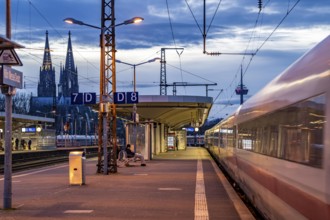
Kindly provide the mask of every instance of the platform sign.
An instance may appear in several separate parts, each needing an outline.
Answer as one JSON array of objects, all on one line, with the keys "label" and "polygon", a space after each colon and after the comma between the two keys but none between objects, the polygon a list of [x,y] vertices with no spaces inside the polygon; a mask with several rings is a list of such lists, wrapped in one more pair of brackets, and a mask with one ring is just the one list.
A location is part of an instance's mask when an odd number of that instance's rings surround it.
[{"label": "platform sign", "polygon": [[84,93],[84,104],[96,104],[96,93],[88,92],[89,93]]},{"label": "platform sign", "polygon": [[126,93],[124,92],[115,92],[114,95],[114,104],[125,104],[126,102]]},{"label": "platform sign", "polygon": [[190,132],[194,132],[196,130],[192,127],[188,127],[187,129],[186,127],[186,131]]},{"label": "platform sign", "polygon": [[138,92],[128,92],[126,93],[127,103],[130,104],[137,104],[139,100],[138,97]]},{"label": "platform sign", "polygon": [[19,71],[9,67],[5,65],[3,65],[0,72],[0,84],[3,85],[8,85],[17,88],[21,89],[23,88],[22,84],[23,86],[23,73]]},{"label": "platform sign", "polygon": [[36,127],[24,127],[21,129],[22,133],[36,133]]},{"label": "platform sign", "polygon": [[83,93],[71,93],[71,104],[74,105],[82,105],[83,103]]},{"label": "platform sign", "polygon": [[138,92],[115,92],[114,95],[114,104],[137,104],[139,101],[138,96]]},{"label": "platform sign", "polygon": [[96,104],[96,93],[91,92],[88,92],[84,93],[71,93],[71,104],[74,105],[92,104]]}]

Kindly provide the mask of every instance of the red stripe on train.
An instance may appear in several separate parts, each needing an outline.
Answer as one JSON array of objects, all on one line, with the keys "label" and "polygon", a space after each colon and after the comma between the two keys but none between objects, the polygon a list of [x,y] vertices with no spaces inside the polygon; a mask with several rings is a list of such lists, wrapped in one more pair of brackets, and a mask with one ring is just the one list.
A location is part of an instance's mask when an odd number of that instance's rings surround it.
[{"label": "red stripe on train", "polygon": [[320,200],[289,184],[282,181],[260,169],[255,167],[244,161],[238,158],[237,160],[233,157],[227,158],[227,162],[228,161],[234,165],[236,165],[251,178],[267,189],[275,195],[309,219],[328,219],[330,211],[330,205],[325,203]]}]

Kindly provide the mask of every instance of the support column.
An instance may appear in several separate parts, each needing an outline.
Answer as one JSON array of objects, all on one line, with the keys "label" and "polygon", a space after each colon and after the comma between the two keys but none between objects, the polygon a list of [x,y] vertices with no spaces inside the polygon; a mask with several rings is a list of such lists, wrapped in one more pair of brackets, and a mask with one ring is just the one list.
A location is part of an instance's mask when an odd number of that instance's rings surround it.
[{"label": "support column", "polygon": [[150,159],[151,143],[151,125],[152,124],[149,123],[145,124],[145,152],[144,156],[146,160],[149,160]]},{"label": "support column", "polygon": [[154,154],[155,156],[156,148],[156,136],[155,134],[156,130],[155,125],[156,127],[156,123],[151,123],[151,128],[150,126],[151,132],[151,146],[150,159],[153,159]]},{"label": "support column", "polygon": [[155,132],[155,137],[156,135],[155,142],[155,152],[154,152],[157,156],[160,152],[161,148],[161,133],[160,124],[157,123],[156,125]]},{"label": "support column", "polygon": [[160,128],[161,132],[160,136],[161,140],[161,144],[160,142],[161,146],[161,150],[162,154],[164,152],[166,152],[166,148],[165,144],[166,146],[165,135],[165,125],[163,124],[161,124],[161,130]]}]

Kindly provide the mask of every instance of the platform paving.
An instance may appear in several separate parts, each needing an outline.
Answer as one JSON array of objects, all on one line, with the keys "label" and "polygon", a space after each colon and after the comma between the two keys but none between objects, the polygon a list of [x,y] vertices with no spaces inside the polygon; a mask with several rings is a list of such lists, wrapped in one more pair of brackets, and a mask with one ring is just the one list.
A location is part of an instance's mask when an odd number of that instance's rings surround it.
[{"label": "platform paving", "polygon": [[[118,168],[118,173],[108,175],[96,174],[96,159],[86,159],[86,184],[81,186],[71,186],[69,182],[68,163],[13,174],[13,210],[0,210],[0,220],[27,220],[38,219],[42,220],[65,219],[76,219],[80,220],[91,219],[95,220],[124,219],[148,220],[195,219],[254,219],[248,210],[239,199],[223,176],[219,171],[205,149],[197,148],[189,148],[185,151],[170,151],[156,156],[153,160],[147,161],[147,167],[142,167],[138,162],[129,167]],[[1,201],[0,208],[3,208],[3,176],[0,176],[0,195]]]}]

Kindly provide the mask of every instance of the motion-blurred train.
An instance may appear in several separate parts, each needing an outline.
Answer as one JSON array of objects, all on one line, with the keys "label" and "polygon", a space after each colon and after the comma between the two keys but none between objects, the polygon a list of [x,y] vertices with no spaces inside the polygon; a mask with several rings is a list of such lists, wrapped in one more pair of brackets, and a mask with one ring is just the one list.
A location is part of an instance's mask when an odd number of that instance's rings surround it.
[{"label": "motion-blurred train", "polygon": [[98,143],[98,137],[94,135],[58,135],[56,141],[56,146],[59,147],[70,147],[89,146],[96,146]]},{"label": "motion-blurred train", "polygon": [[299,59],[256,94],[239,107],[235,113],[205,132],[205,146],[246,194],[250,200],[266,219],[330,219],[330,124],[326,122],[330,117],[330,36],[329,36]]},{"label": "motion-blurred train", "polygon": [[204,146],[204,135],[197,135],[199,136],[191,135],[187,135],[187,146]]}]

